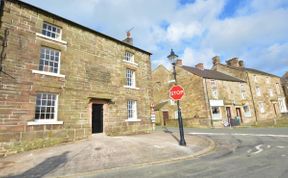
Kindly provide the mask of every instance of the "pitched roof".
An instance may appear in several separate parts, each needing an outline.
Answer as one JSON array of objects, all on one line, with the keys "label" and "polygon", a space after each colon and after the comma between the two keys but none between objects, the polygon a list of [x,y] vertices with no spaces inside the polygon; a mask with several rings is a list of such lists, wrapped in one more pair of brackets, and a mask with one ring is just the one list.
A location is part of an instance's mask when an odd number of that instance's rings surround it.
[{"label": "pitched roof", "polygon": [[221,65],[231,68],[238,70],[250,72],[258,74],[270,76],[274,77],[278,77],[279,79],[279,76],[277,76],[273,74],[272,74],[262,71],[255,69],[243,67],[236,67],[223,64],[221,64]]},{"label": "pitched roof", "polygon": [[[112,37],[104,34],[82,25],[65,18],[62,17],[58,15],[52,13],[48,11],[44,10],[40,8],[27,3],[20,0],[6,0],[12,2],[12,3],[16,3],[20,5],[25,6],[29,8],[34,9],[34,10],[53,17],[75,26],[76,26],[83,29],[100,36],[113,41],[120,44],[134,49],[140,51],[149,55],[153,55],[151,53],[142,49],[131,45],[127,43]],[[5,3],[5,1],[0,1],[1,3],[1,5],[3,5],[2,3]]]},{"label": "pitched roof", "polygon": [[239,82],[246,82],[244,81],[239,79],[225,74],[218,71],[205,69],[203,70],[194,67],[184,66],[180,66],[187,71],[204,78],[208,79],[212,79],[228,81]]}]

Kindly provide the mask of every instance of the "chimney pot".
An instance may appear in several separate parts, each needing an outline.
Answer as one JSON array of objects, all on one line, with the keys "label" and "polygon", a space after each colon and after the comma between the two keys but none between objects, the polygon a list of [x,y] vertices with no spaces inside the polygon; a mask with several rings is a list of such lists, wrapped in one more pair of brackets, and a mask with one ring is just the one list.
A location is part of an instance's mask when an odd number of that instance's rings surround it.
[{"label": "chimney pot", "polygon": [[244,67],[244,61],[243,60],[239,60],[239,65],[240,67]]},{"label": "chimney pot", "polygon": [[213,65],[220,64],[220,57],[219,56],[215,56],[212,58],[213,64]]},{"label": "chimney pot", "polygon": [[176,66],[182,66],[183,64],[182,59],[177,59],[176,62]]},{"label": "chimney pot", "polygon": [[239,67],[239,62],[237,57],[235,57],[231,59],[227,61],[226,60],[227,65],[235,67]]},{"label": "chimney pot", "polygon": [[195,67],[201,70],[204,70],[204,64],[202,63],[197,63],[199,64],[195,65]]}]

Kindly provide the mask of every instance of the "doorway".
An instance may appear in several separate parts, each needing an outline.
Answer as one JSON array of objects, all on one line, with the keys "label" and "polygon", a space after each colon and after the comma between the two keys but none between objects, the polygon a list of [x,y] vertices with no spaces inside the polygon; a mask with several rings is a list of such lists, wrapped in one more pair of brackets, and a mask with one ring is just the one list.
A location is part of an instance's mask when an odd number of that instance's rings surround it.
[{"label": "doorway", "polygon": [[231,124],[232,115],[231,114],[231,108],[230,107],[226,107],[226,111],[229,124]]},{"label": "doorway", "polygon": [[169,118],[169,114],[168,111],[164,111],[162,112],[163,114],[163,125],[166,126],[166,123]]},{"label": "doorway", "polygon": [[92,134],[95,133],[102,133],[103,131],[103,104],[92,104]]},{"label": "doorway", "polygon": [[241,123],[243,123],[241,111],[241,108],[236,108],[236,114],[240,119]]}]

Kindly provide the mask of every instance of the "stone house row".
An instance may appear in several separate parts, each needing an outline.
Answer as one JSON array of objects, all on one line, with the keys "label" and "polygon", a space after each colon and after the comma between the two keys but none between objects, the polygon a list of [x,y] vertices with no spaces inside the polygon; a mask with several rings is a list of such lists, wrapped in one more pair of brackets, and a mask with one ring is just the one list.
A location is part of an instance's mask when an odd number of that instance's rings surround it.
[{"label": "stone house row", "polygon": [[21,149],[30,149],[63,142],[86,138],[93,133],[103,132],[107,135],[118,135],[125,134],[146,133],[152,130],[150,106],[152,102],[150,53],[134,46],[130,33],[124,41],[118,40],[21,1],[15,0],[2,0],[1,5],[1,31],[0,86],[0,155],[2,150]]},{"label": "stone house row", "polygon": [[[198,64],[194,67],[185,66],[179,58],[176,63],[177,83],[183,87],[185,91],[185,95],[181,101],[181,108],[184,126],[197,127],[221,127],[231,125],[251,125],[261,121],[278,118],[287,111],[284,92],[281,86],[280,77],[258,70],[245,67],[243,61],[236,58],[228,60],[226,64],[220,63],[220,58],[216,56],[212,59],[213,63],[212,69],[205,69],[202,63]],[[171,72],[160,64],[152,73],[153,83],[153,91],[156,115],[156,123],[163,125],[176,125],[178,117],[177,110],[175,103],[170,99],[167,91],[174,83]]]}]

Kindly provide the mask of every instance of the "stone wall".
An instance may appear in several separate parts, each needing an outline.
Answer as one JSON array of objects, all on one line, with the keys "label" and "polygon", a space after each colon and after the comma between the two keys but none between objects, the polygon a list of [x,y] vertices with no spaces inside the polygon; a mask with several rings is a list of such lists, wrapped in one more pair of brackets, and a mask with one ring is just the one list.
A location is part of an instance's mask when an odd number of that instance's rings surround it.
[{"label": "stone wall", "polygon": [[[241,68],[241,67],[236,68],[221,64],[217,64],[213,66],[213,69],[224,73],[235,77],[238,77],[243,80],[246,81],[249,86],[249,89],[252,101],[253,101],[253,105],[255,109],[257,120],[262,121],[260,120],[274,119],[281,116],[281,113],[279,107],[278,99],[284,97],[284,93],[282,87],[281,89],[281,85],[280,78],[272,75],[267,75],[263,73],[255,72]],[[264,112],[260,112],[259,103],[263,101],[265,110]],[[256,91],[256,86],[260,88],[261,93],[260,96],[257,96]],[[280,88],[279,92],[277,92],[276,85],[277,84],[279,84]],[[273,96],[270,96],[270,90],[272,90]],[[256,76],[256,81],[255,79]]]},{"label": "stone wall", "polygon": [[[91,107],[93,102],[98,100],[105,101],[104,108],[104,133],[108,135],[116,135],[142,133],[148,133],[152,128],[150,117],[151,113],[150,106],[152,102],[150,53],[124,43],[49,13],[14,0],[6,0],[1,19],[1,37],[3,37],[5,28],[9,30],[8,43],[5,49],[6,57],[3,62],[3,70],[14,78],[0,72],[0,138],[2,149],[12,148],[18,152],[20,148],[25,150],[54,144],[62,142],[86,138],[91,135]],[[58,94],[58,120],[64,124],[48,125],[28,125],[27,123],[34,120],[36,93],[45,92]],[[61,51],[61,62],[60,73],[66,77],[55,76],[32,73],[32,70],[38,70],[41,47],[48,47]],[[40,35],[43,21],[61,27],[62,31],[62,41],[50,40]],[[137,101],[137,116],[140,121],[134,122],[127,122],[127,103],[129,99]],[[136,88],[126,88],[126,68],[134,69],[136,77]],[[136,64],[125,62],[124,57],[125,51],[133,52]],[[14,146],[23,144],[23,148]]]}]

